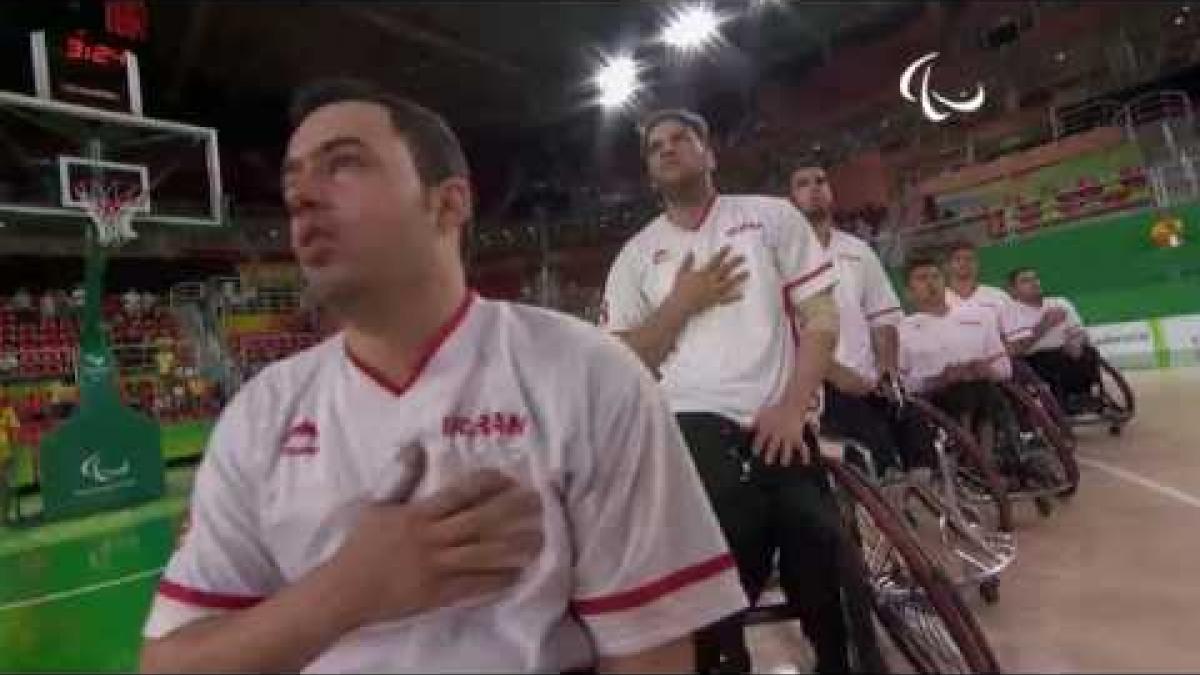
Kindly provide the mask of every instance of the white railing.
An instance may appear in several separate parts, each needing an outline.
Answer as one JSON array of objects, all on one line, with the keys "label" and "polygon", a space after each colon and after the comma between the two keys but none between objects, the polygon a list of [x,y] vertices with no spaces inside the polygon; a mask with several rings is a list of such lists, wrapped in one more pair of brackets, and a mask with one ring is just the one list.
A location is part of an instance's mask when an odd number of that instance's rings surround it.
[{"label": "white railing", "polygon": [[1125,130],[1127,137],[1133,140],[1137,139],[1137,129],[1147,125],[1170,120],[1182,120],[1189,126],[1194,123],[1193,107],[1187,93],[1180,91],[1154,91],[1142,95],[1134,99],[1121,108],[1113,117],[1113,124]]},{"label": "white railing", "polygon": [[1102,126],[1110,125],[1122,109],[1121,103],[1111,99],[1100,99],[1081,104],[1062,106],[1057,106],[1052,109],[1050,118],[1053,138],[1057,140],[1063,137],[1084,132]]}]

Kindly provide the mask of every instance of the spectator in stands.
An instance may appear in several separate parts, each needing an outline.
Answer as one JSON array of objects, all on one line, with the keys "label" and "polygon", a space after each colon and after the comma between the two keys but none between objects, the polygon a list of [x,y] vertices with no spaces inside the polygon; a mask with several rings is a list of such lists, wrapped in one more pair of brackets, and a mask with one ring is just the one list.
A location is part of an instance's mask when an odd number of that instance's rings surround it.
[{"label": "spectator in stands", "polygon": [[33,320],[34,309],[33,298],[29,291],[24,287],[20,287],[12,296],[10,306],[18,316],[18,320],[24,322]]},{"label": "spectator in stands", "polygon": [[159,299],[157,295],[150,291],[146,291],[141,296],[141,308],[144,313],[151,316],[155,315]]},{"label": "spectator in stands", "polygon": [[154,356],[156,368],[159,377],[165,386],[169,386],[174,377],[176,365],[176,356],[173,343],[170,340],[160,339],[155,342],[155,352]]},{"label": "spectator in stands", "polygon": [[42,320],[47,320],[56,318],[58,313],[58,308],[55,294],[52,290],[48,289],[41,295],[40,302],[40,311]]},{"label": "spectator in stands", "polygon": [[240,307],[241,300],[237,290],[235,282],[227,280],[222,283],[221,294],[227,307]]},{"label": "spectator in stands", "polygon": [[17,352],[5,352],[0,354],[0,373],[7,375],[14,374],[19,368],[20,363]]},{"label": "spectator in stands", "polygon": [[122,301],[123,310],[126,315],[130,317],[138,317],[141,313],[141,295],[136,289],[130,288],[124,295]]},{"label": "spectator in stands", "polygon": [[188,401],[187,409],[192,410],[199,410],[203,408],[208,397],[208,384],[205,378],[201,377],[193,366],[186,370]]},{"label": "spectator in stands", "polygon": [[56,380],[49,386],[49,412],[53,419],[60,420],[68,418],[74,411],[78,398],[77,388],[69,385],[61,380]]},{"label": "spectator in stands", "polygon": [[71,293],[71,306],[73,311],[77,314],[81,312],[85,302],[85,292],[82,285],[77,284],[73,289]]},{"label": "spectator in stands", "polygon": [[16,412],[6,398],[0,398],[0,521],[6,520],[9,512],[10,481],[9,477],[12,472],[14,454],[12,450],[20,425]]},{"label": "spectator in stands", "polygon": [[241,300],[244,307],[249,310],[253,310],[257,303],[259,294],[255,285],[251,284],[244,284],[242,289]]}]

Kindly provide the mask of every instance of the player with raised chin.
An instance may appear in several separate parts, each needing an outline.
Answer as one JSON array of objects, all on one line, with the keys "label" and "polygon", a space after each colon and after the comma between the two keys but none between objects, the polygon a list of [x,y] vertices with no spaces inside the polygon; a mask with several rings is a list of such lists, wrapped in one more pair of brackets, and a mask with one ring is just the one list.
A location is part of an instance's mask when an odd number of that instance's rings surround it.
[{"label": "player with raised chin", "polygon": [[[642,148],[648,174],[665,203],[665,211],[625,244],[613,263],[606,284],[601,324],[624,339],[649,367],[656,370],[737,561],[743,584],[752,601],[758,597],[770,577],[777,551],[781,583],[790,602],[802,612],[804,628],[816,648],[818,672],[844,672],[847,668],[847,631],[843,620],[837,558],[843,534],[824,472],[809,459],[815,445],[808,418],[809,408],[831,361],[839,322],[831,291],[837,279],[831,263],[802,214],[785,200],[773,197],[717,194],[713,180],[715,161],[705,120],[685,110],[664,110],[651,114],[642,125]],[[701,635],[701,669],[749,671],[750,665],[739,625],[730,620]]]},{"label": "player with raised chin", "polygon": [[897,461],[903,457],[900,432],[892,421],[886,401],[878,393],[880,379],[884,376],[897,376],[898,342],[896,326],[904,315],[895,292],[878,256],[866,242],[837,228],[833,222],[834,196],[825,170],[822,166],[802,165],[793,170],[790,182],[790,195],[793,202],[808,218],[820,243],[832,258],[839,281],[834,291],[840,323],[834,359],[825,383],[822,428],[863,443],[871,450],[880,469],[897,466]]},{"label": "player with raised chin", "polygon": [[473,209],[466,162],[456,137],[437,114],[364,83],[335,80],[300,93],[282,174],[293,248],[320,305],[337,314],[342,330],[315,348],[268,367],[241,390],[220,419],[195,483],[189,531],[168,566],[146,626],[142,668],[147,671],[350,672],[559,672],[584,668],[607,672],[687,672],[694,664],[691,632],[746,607],[730,555],[677,427],[651,376],[630,352],[589,325],[555,312],[481,299],[466,287],[459,245]]},{"label": "player with raised chin", "polygon": [[945,265],[946,270],[945,299],[951,310],[963,305],[976,307],[989,313],[994,319],[1006,345],[1011,348],[1015,342],[1028,338],[1028,330],[1021,323],[1015,302],[1003,289],[979,283],[979,263],[976,245],[966,241],[960,241],[951,245]]},{"label": "player with raised chin", "polygon": [[[907,262],[905,271],[906,289],[913,311],[899,322],[899,369],[906,386],[914,392],[928,395],[932,403],[953,416],[975,434],[985,455],[990,457],[993,450],[992,416],[1001,395],[991,383],[1012,377],[1012,365],[992,311],[971,302],[950,306],[942,273],[936,261],[930,257],[916,256]],[[923,441],[913,447],[929,447]]]}]

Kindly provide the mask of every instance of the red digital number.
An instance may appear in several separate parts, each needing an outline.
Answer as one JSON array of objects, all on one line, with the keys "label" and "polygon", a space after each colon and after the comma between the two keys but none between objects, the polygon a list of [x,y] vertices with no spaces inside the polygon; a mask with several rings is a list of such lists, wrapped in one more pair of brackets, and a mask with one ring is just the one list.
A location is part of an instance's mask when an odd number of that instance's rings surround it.
[{"label": "red digital number", "polygon": [[89,42],[86,34],[80,32],[69,35],[66,39],[64,45],[64,57],[70,61],[84,61],[101,66],[106,66],[116,63],[122,65],[125,61],[126,50],[112,47],[102,43]]},{"label": "red digital number", "polygon": [[114,60],[117,55],[116,51],[106,45],[101,44],[97,44],[93,47],[90,60],[97,65],[107,65]]},{"label": "red digital number", "polygon": [[87,49],[87,45],[83,39],[77,35],[72,35],[67,37],[65,45],[65,57],[69,60],[82,60],[86,58]]}]

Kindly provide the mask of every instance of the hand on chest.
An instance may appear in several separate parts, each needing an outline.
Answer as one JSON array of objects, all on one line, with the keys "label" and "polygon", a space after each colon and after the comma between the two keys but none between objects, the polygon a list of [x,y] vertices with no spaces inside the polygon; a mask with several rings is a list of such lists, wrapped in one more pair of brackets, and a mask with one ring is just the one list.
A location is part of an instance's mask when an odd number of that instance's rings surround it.
[{"label": "hand on chest", "polygon": [[658,305],[669,295],[675,284],[677,276],[688,255],[692,254],[692,270],[702,270],[716,259],[723,248],[728,247],[727,261],[740,256],[744,261],[736,271],[748,273],[745,288],[757,288],[767,284],[779,285],[778,273],[765,241],[761,225],[754,223],[743,223],[722,231],[714,230],[710,232],[680,232],[658,239],[649,255],[647,293],[653,304]]},{"label": "hand on chest", "polygon": [[345,400],[331,401],[294,421],[289,428],[302,432],[285,434],[277,462],[267,484],[264,525],[277,545],[273,553],[286,574],[299,576],[334,553],[367,503],[425,498],[480,469],[495,468],[547,494],[560,489],[565,436],[548,433],[537,411],[519,395],[487,394],[482,382],[472,395],[463,395],[439,405],[429,401],[362,402],[352,411]]}]

